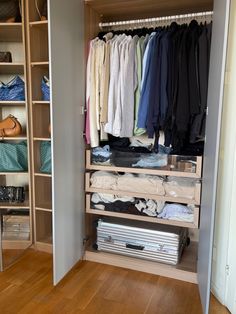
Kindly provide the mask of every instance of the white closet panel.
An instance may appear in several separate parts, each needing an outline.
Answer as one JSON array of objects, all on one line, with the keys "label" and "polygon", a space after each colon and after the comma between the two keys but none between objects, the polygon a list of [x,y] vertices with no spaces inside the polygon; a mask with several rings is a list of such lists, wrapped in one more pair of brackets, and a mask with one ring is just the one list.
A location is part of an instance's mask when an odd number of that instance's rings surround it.
[{"label": "white closet panel", "polygon": [[66,1],[62,0],[49,0],[49,39],[50,61],[51,99],[52,105],[51,109],[52,139],[52,173],[53,207],[53,254],[54,284],[57,284],[82,256],[83,250],[84,192],[84,148],[83,131],[84,117],[81,111],[81,107],[84,101],[84,38],[83,1],[75,0]]},{"label": "white closet panel", "polygon": [[214,0],[214,10],[213,23],[210,64],[208,98],[208,112],[206,128],[206,140],[204,154],[203,174],[202,197],[202,201],[200,223],[199,248],[198,265],[198,277],[200,294],[204,313],[208,313],[210,296],[210,285],[213,241],[214,219],[216,196],[216,191],[218,164],[219,145],[221,122],[221,113],[222,109],[224,81],[226,54],[229,16],[230,0]]}]

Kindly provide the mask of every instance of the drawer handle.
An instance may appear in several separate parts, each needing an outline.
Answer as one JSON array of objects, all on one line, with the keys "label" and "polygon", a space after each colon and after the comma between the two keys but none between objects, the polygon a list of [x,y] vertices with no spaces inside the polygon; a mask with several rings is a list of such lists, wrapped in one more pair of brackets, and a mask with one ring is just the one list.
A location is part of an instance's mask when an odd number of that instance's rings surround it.
[{"label": "drawer handle", "polygon": [[138,250],[143,250],[144,248],[144,246],[131,244],[127,243],[126,244],[126,248],[128,248]]}]

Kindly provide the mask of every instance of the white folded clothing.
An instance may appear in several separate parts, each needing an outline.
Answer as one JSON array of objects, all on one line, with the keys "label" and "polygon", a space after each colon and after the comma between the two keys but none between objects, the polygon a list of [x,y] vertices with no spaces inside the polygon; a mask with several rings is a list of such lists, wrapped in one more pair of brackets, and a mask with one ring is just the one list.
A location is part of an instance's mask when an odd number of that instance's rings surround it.
[{"label": "white folded clothing", "polygon": [[104,203],[112,203],[116,201],[129,202],[134,202],[135,200],[135,198],[126,196],[122,196],[109,194],[97,193],[93,193],[92,196],[91,201],[96,204],[101,202]]},{"label": "white folded clothing", "polygon": [[126,173],[126,174],[118,176],[117,182],[116,189],[122,191],[127,191],[131,192],[144,193],[160,195],[165,195],[165,191],[163,185],[163,179],[160,177],[152,175],[141,174],[137,175]]},{"label": "white folded clothing", "polygon": [[167,196],[185,198],[191,199],[195,199],[195,188],[196,180],[189,178],[169,177],[168,176],[167,182],[164,182],[164,186],[165,192]]},{"label": "white folded clothing", "polygon": [[95,188],[110,189],[114,189],[116,185],[117,181],[117,175],[111,172],[101,171],[97,171],[93,173],[90,179],[91,185],[91,187]]}]

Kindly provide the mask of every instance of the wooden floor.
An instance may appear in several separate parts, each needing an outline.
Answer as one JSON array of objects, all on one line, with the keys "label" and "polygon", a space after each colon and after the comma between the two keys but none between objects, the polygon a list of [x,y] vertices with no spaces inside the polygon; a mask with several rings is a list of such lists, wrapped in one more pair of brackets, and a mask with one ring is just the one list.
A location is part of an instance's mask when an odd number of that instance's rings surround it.
[{"label": "wooden floor", "polygon": [[[152,314],[201,314],[201,308],[197,285],[148,274],[90,262],[82,262],[75,267],[57,287],[52,287],[52,262],[51,255],[44,253],[36,252],[30,249],[21,259],[21,260],[4,272],[0,274],[0,314],[20,313],[25,314],[29,313],[38,314],[56,313],[111,314],[139,314],[143,313]],[[229,312],[217,302],[213,297],[211,303],[211,313],[222,314]]]}]

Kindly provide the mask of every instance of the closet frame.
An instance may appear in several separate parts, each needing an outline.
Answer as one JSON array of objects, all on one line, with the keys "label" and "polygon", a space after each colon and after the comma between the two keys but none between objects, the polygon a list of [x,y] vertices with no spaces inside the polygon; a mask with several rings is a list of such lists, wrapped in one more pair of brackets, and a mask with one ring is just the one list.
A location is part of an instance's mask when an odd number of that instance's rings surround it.
[{"label": "closet frame", "polygon": [[[213,11],[213,18],[214,20],[213,27],[210,72],[209,79],[206,136],[206,148],[204,152],[203,161],[202,200],[203,207],[201,207],[199,231],[199,248],[188,257],[193,260],[189,261],[192,269],[182,272],[181,265],[179,269],[156,263],[103,252],[97,252],[87,247],[84,258],[87,260],[109,264],[152,273],[182,280],[198,283],[204,313],[208,313],[209,305],[212,250],[216,191],[217,170],[219,149],[219,140],[222,103],[224,71],[227,45],[227,37],[229,13],[230,1],[227,0],[223,1],[216,0],[212,1],[171,1],[162,2],[149,0],[147,1],[125,1],[118,0],[110,2],[103,0],[85,0],[85,55],[87,60],[89,41],[95,38],[100,31],[99,23],[103,23],[163,16],[185,14],[209,11]],[[98,211],[90,208],[90,196],[87,194],[86,212],[87,210],[87,224],[91,224],[92,219],[91,216],[95,218]],[[91,164],[90,153],[87,151],[86,160],[86,169],[91,172],[93,170],[108,170],[108,168]],[[86,174],[87,178],[86,183],[86,190],[91,192],[96,190],[89,187],[89,174]],[[86,225],[88,232],[92,232],[91,227]],[[101,213],[96,217],[107,216]],[[120,171],[119,167],[114,167],[114,170]],[[94,233],[92,241],[97,238]],[[117,215],[109,213],[109,215],[114,217]],[[127,171],[133,173],[128,168]],[[130,219],[125,216],[124,219]],[[91,244],[90,240],[87,245]],[[217,93],[213,92],[217,89]]]},{"label": "closet frame", "polygon": [[[30,132],[32,159],[32,189],[34,228],[34,246],[36,250],[52,253],[52,175],[47,173],[40,172],[41,159],[40,156],[40,144],[45,141],[51,142],[51,137],[49,133],[51,102],[42,100],[41,82],[44,75],[49,76],[49,58],[48,35],[48,20],[41,20],[34,1],[25,0],[27,51],[28,60],[27,64],[28,74],[28,93],[31,121],[31,132]],[[38,1],[39,11],[43,4],[43,0]]]},{"label": "closet frame", "polygon": [[[42,227],[41,233],[44,226],[51,226],[50,230],[46,228],[45,232],[52,234],[52,243],[48,243],[48,251],[53,252],[53,284],[57,284],[80,259],[90,260],[158,274],[184,280],[185,275],[187,281],[198,282],[204,313],[208,312],[209,301],[214,211],[219,144],[221,109],[223,93],[224,67],[227,38],[227,29],[229,6],[230,0],[214,0],[214,17],[212,49],[209,86],[209,104],[206,141],[207,147],[203,161],[202,204],[200,218],[199,260],[196,264],[196,248],[193,247],[193,253],[189,254],[190,261],[185,262],[192,265],[189,271],[184,270],[184,256],[182,267],[171,267],[157,263],[135,259],[128,259],[122,256],[91,251],[88,247],[88,243],[94,240],[87,241],[87,236],[92,232],[90,223],[94,220],[94,213],[86,214],[90,206],[86,205],[84,176],[86,164],[85,158],[84,127],[86,64],[88,53],[88,43],[100,32],[99,23],[104,22],[173,15],[206,11],[211,11],[213,7],[213,0],[170,0],[166,1],[142,0],[79,0],[48,0],[48,25],[34,21],[34,28],[48,26],[48,60],[41,58],[28,61],[28,72],[35,68],[36,75],[41,76],[46,67],[50,74],[50,91],[51,95],[50,108],[51,137],[52,149],[52,176],[42,175],[37,172],[32,157],[33,175],[33,180],[48,180],[51,184],[51,192],[50,207],[44,210],[44,219],[39,222]],[[48,140],[47,134],[40,134],[44,113],[40,114],[50,103],[41,101],[39,93],[37,89],[33,98],[32,89],[39,81],[29,78],[28,84],[32,91],[28,91],[31,110],[39,105],[38,109],[40,113],[37,122],[37,134],[32,134],[32,128],[34,124],[31,111],[31,146],[41,140]],[[37,193],[33,192],[32,197],[35,202]],[[11,36],[15,37],[18,31],[12,31]],[[37,227],[37,218],[34,213],[34,221]],[[38,243],[35,248],[44,250]],[[26,25],[26,32],[29,32],[29,25]],[[44,209],[44,204],[39,209]],[[91,171],[97,169],[87,169]]]},{"label": "closet frame", "polygon": [[[202,156],[196,158],[196,169],[195,173],[174,171],[123,167],[107,166],[93,165],[91,162],[91,152],[88,148],[86,151],[86,168],[85,179],[86,205],[86,231],[87,229],[86,239],[88,239],[85,252],[84,259],[95,262],[101,262],[107,264],[138,270],[194,283],[197,283],[197,242],[200,210],[198,205],[200,205],[201,183],[196,183],[197,199],[192,200],[153,195],[145,193],[139,193],[119,191],[119,195],[168,201],[173,202],[189,204],[195,204],[194,215],[194,223],[189,223],[180,222],[135,215],[116,213],[92,209],[90,205],[91,201],[91,193],[95,193],[117,194],[118,191],[111,190],[97,189],[90,186],[90,179],[92,171],[100,170],[109,171],[131,173],[142,173],[154,175],[162,175],[193,178],[197,179],[201,179],[202,167]],[[96,236],[94,230],[91,226],[93,222],[102,217],[117,218],[132,220],[150,221],[154,224],[176,225],[190,228],[194,236],[194,240],[190,247],[185,249],[180,262],[177,266],[171,266],[131,257],[118,255],[120,254],[102,252],[94,250],[93,245],[96,241]],[[104,1],[94,1],[85,1],[85,10],[86,26],[85,30],[86,48],[90,40],[96,37],[101,30],[99,24],[104,22],[124,19],[124,15],[118,15],[113,18],[111,14],[118,8],[118,0],[112,6],[106,5]],[[132,14],[132,7],[125,3],[130,13],[129,21],[144,17],[142,12]],[[98,13],[99,8],[107,13],[108,17]],[[162,14],[168,14],[169,11],[164,10]],[[148,13],[145,17],[150,17]]]},{"label": "closet frame", "polygon": [[[22,203],[18,203],[0,202],[0,209],[8,209],[17,210],[20,214],[15,216],[20,216],[21,210],[29,210],[29,240],[2,239],[0,234],[1,250],[25,250],[31,246],[34,240],[33,233],[33,220],[32,197],[31,191],[32,189],[31,170],[32,172],[31,163],[31,154],[30,131],[30,118],[28,96],[28,88],[27,83],[28,79],[27,64],[26,38],[25,29],[26,22],[25,9],[25,4],[24,0],[20,0],[21,10],[21,22],[12,22],[8,23],[0,22],[0,42],[9,45],[8,50],[11,51],[11,44],[18,44],[22,47],[13,47],[12,59],[13,59],[11,63],[0,63],[0,75],[22,75],[25,85],[25,101],[0,101],[0,118],[6,118],[3,114],[5,108],[10,114],[12,109],[16,111],[16,119],[17,117],[17,111],[19,108],[19,112],[25,120],[24,133],[18,136],[1,138],[1,141],[10,142],[27,141],[27,147],[28,169],[27,171],[19,172],[0,172],[0,185],[9,185],[6,180],[10,179],[11,185],[19,185],[19,182],[27,182],[27,188],[25,191],[25,201]],[[0,264],[0,272],[11,265],[11,264],[16,262],[18,258],[24,253],[20,253],[18,257],[13,258],[9,265],[5,266]],[[21,54],[22,60],[15,61],[14,58],[18,59],[17,53]],[[0,254],[2,259],[4,254]],[[15,179],[17,183],[14,183]],[[18,51],[20,48],[21,52]]]}]

